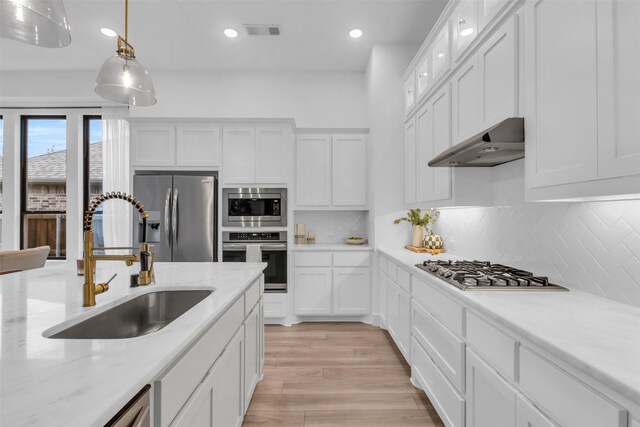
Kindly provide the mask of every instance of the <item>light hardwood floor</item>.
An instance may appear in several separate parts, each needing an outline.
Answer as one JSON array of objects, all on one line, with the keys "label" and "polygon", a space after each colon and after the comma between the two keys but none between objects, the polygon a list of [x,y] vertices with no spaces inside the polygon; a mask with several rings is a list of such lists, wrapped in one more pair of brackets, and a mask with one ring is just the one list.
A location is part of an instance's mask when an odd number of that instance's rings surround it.
[{"label": "light hardwood floor", "polygon": [[247,427],[262,426],[294,427],[363,426],[371,427],[444,426],[424,392],[410,385],[410,369],[388,334],[379,328],[360,323],[302,323],[289,327],[266,325],[265,330],[265,356],[264,379],[258,384],[243,425]]}]

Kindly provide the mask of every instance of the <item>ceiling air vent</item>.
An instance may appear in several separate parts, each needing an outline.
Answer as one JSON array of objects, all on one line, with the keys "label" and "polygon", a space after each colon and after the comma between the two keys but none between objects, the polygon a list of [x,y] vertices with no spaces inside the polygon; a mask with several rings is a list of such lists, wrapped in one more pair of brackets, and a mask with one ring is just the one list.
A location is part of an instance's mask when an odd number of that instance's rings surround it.
[{"label": "ceiling air vent", "polygon": [[280,25],[266,25],[244,24],[244,28],[245,27],[249,36],[280,36]]}]

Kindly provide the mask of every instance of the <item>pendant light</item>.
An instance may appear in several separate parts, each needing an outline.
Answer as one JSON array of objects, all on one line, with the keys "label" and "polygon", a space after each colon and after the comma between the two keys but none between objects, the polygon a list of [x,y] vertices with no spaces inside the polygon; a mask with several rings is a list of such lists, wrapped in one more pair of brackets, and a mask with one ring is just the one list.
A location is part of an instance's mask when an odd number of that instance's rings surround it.
[{"label": "pendant light", "polygon": [[95,91],[100,97],[119,103],[134,106],[151,106],[157,102],[152,81],[145,67],[136,60],[133,46],[128,43],[128,0],[125,0],[125,39],[118,35],[117,42],[117,53],[104,62],[98,74],[95,84]]},{"label": "pendant light", "polygon": [[70,27],[62,0],[1,0],[0,5],[0,36],[42,47],[59,48],[68,46],[71,42]]}]

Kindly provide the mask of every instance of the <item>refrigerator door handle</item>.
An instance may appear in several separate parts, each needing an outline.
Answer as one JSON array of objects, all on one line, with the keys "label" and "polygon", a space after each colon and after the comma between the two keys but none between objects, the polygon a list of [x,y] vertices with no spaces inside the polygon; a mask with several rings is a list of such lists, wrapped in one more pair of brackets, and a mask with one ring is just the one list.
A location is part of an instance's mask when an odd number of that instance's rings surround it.
[{"label": "refrigerator door handle", "polygon": [[164,208],[164,228],[167,244],[167,246],[171,246],[170,220],[169,210],[171,202],[171,188],[168,188],[166,194]]},{"label": "refrigerator door handle", "polygon": [[172,213],[172,239],[174,250],[178,243],[178,189],[177,186],[174,190],[173,198]]}]

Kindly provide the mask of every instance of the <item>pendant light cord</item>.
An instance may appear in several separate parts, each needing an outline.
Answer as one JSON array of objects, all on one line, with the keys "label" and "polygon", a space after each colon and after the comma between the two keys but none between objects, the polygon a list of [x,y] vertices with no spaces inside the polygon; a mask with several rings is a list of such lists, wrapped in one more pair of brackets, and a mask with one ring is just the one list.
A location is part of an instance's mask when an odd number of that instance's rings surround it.
[{"label": "pendant light cord", "polygon": [[128,45],[128,0],[125,0],[125,41]]}]

